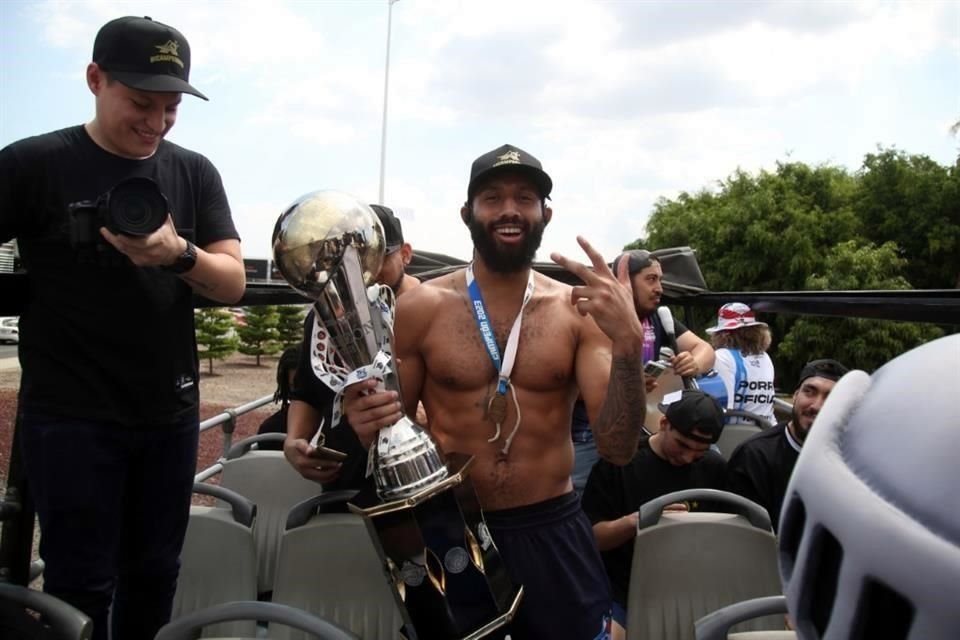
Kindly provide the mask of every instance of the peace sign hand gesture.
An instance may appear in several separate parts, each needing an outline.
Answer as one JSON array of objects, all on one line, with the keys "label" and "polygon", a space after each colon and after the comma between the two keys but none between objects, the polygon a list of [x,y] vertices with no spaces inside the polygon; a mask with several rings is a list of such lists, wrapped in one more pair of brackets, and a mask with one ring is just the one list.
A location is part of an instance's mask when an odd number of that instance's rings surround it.
[{"label": "peace sign hand gesture", "polygon": [[590,260],[593,270],[585,265],[555,252],[551,254],[551,259],[583,281],[585,285],[572,287],[571,301],[581,315],[590,315],[602,331],[617,345],[631,344],[638,340],[643,341],[643,331],[635,310],[631,284],[629,278],[629,260],[620,260],[617,274],[613,274],[601,256],[584,237],[578,235],[577,240]]}]

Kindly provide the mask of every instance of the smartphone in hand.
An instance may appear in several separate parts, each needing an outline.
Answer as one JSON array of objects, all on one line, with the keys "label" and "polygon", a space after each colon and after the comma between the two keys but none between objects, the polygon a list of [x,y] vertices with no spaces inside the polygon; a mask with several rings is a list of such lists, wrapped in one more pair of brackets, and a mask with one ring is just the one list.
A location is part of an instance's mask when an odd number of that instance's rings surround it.
[{"label": "smartphone in hand", "polygon": [[316,446],[310,453],[310,457],[337,462],[341,462],[347,459],[347,454],[340,451],[323,446]]}]

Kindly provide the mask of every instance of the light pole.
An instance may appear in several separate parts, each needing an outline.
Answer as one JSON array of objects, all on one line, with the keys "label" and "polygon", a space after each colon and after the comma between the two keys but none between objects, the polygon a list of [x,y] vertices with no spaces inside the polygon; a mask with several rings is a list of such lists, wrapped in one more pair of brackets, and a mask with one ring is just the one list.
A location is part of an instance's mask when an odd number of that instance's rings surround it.
[{"label": "light pole", "polygon": [[391,33],[392,21],[392,5],[399,0],[388,0],[388,20],[384,85],[384,93],[382,123],[381,146],[379,187],[379,204],[384,205],[385,156],[387,129],[387,115],[388,99]]}]

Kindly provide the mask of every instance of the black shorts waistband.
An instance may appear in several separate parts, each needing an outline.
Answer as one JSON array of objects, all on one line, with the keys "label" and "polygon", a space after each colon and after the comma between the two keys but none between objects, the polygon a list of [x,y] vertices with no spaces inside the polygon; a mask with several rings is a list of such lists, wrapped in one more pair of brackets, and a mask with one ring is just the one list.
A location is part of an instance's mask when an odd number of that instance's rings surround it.
[{"label": "black shorts waistband", "polygon": [[489,511],[484,511],[484,517],[490,529],[512,530],[530,527],[538,527],[563,521],[577,514],[580,510],[580,500],[576,493],[571,492],[536,503],[512,508]]}]

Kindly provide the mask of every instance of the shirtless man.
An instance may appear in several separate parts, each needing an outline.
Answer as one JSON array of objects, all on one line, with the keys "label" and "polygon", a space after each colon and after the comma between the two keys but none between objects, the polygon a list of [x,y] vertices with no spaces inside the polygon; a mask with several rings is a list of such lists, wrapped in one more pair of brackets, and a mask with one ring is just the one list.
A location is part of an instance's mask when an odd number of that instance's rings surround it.
[{"label": "shirtless man", "polygon": [[[609,628],[610,591],[591,528],[572,489],[573,450],[569,428],[574,403],[579,392],[585,400],[600,455],[617,464],[629,463],[636,450],[646,409],[640,354],[644,335],[633,306],[626,261],[615,277],[595,250],[582,238],[578,240],[593,264],[593,269],[554,253],[552,259],[582,279],[585,285],[573,288],[532,271],[531,264],[553,210],[544,205],[553,185],[537,159],[508,144],[479,157],[473,164],[462,219],[470,229],[475,249],[472,267],[435,279],[407,293],[398,303],[395,340],[404,404],[393,391],[362,396],[374,386],[370,380],[353,386],[345,393],[345,410],[362,443],[369,447],[378,429],[399,420],[404,409],[411,416],[422,399],[432,435],[444,452],[462,452],[476,456],[471,478],[484,509],[487,524],[515,582],[525,587],[520,613],[509,629],[512,638],[604,639]],[[482,319],[488,318],[494,341],[481,339]],[[507,339],[519,316],[518,341]],[[498,371],[492,349],[504,364]],[[467,286],[471,271],[476,287]]]}]

